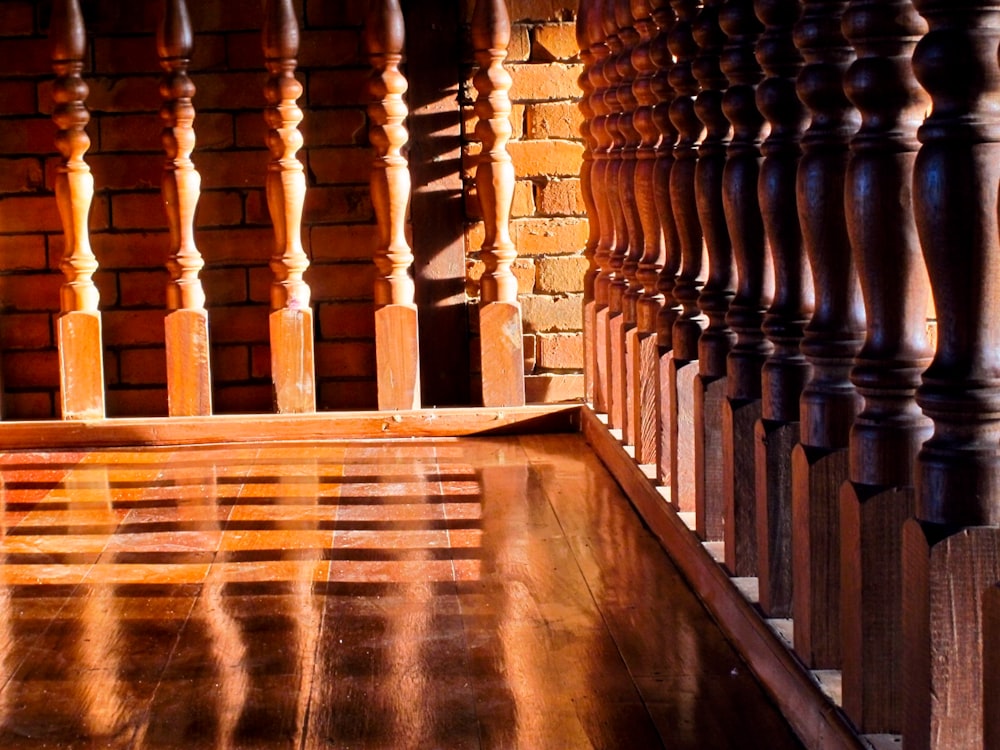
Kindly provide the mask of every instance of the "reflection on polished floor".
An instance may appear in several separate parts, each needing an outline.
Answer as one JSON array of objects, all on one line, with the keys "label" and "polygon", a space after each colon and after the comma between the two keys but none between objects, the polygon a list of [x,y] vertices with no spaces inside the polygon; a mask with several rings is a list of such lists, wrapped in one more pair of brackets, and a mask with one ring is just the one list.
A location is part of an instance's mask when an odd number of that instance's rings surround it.
[{"label": "reflection on polished floor", "polygon": [[770,748],[799,747],[793,736],[579,435],[325,443],[18,454],[3,455],[3,565],[0,569],[0,635],[3,645],[0,734],[1,748]]}]

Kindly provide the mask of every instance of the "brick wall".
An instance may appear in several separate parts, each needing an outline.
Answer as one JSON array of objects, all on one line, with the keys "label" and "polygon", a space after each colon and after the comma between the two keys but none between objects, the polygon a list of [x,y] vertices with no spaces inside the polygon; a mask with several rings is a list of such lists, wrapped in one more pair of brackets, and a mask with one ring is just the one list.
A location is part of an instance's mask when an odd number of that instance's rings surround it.
[{"label": "brick wall", "polygon": [[[163,318],[168,240],[159,189],[161,167],[159,69],[153,36],[161,3],[126,3],[119,0],[82,0],[89,35],[84,77],[90,87],[90,163],[96,188],[90,224],[103,314],[109,415],[158,415],[166,412]],[[208,299],[216,412],[271,411],[267,317],[272,235],[263,186],[266,163],[258,6],[218,1],[188,2],[196,35],[191,71],[195,85],[197,146],[193,158],[203,180],[196,239],[206,262],[202,276]],[[301,0],[297,5],[302,26],[299,77],[305,84],[302,158],[308,181],[303,240],[312,265],[306,277],[312,287],[317,339],[318,402],[321,409],[368,408],[375,404],[371,250],[375,229],[367,182],[370,161],[364,107],[368,67],[360,47],[365,1]],[[529,400],[557,400],[581,396],[580,290],[586,232],[577,178],[581,148],[577,136],[575,42],[568,3],[513,0],[511,7],[516,22],[511,51],[516,139],[510,146],[518,176],[514,232],[522,259],[518,262],[531,379]],[[52,189],[57,161],[52,139],[47,0],[3,0],[0,6],[0,347],[5,419],[53,416],[59,373],[53,334],[61,277],[62,233]],[[475,200],[468,199],[470,278],[477,277],[475,251],[482,235]],[[427,366],[450,367],[455,363],[423,363]]]}]

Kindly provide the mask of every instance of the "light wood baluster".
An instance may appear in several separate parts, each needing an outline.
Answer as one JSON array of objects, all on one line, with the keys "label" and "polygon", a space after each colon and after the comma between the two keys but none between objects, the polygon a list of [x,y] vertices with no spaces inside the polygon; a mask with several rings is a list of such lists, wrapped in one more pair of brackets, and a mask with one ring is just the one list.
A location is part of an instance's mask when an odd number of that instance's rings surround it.
[{"label": "light wood baluster", "polygon": [[[844,93],[843,77],[855,54],[839,29],[846,3],[841,0],[807,0],[794,39],[806,62],[797,80],[797,92],[812,116],[802,141],[803,152],[797,175],[797,204],[804,243],[811,262],[816,298],[815,312],[805,331],[801,350],[813,368],[802,394],[800,444],[792,453],[791,558],[782,557],[790,540],[776,537],[766,587],[761,584],[761,601],[767,603],[766,611],[786,613],[789,594],[795,625],[794,644],[799,657],[814,668],[835,669],[840,667],[840,488],[848,477],[848,447],[850,429],[861,404],[848,375],[863,341],[865,320],[857,270],[852,260],[845,215],[844,192],[848,140],[857,129],[860,118]],[[785,576],[790,567],[792,580]]]},{"label": "light wood baluster", "polygon": [[167,0],[157,35],[157,50],[165,75],[161,82],[162,105],[160,115],[164,123],[162,138],[166,153],[162,189],[170,234],[171,247],[167,266],[170,278],[167,288],[167,314],[165,318],[165,342],[168,388],[168,409],[171,416],[210,415],[212,410],[208,315],[205,306],[205,295],[199,276],[204,263],[194,239],[194,217],[200,193],[201,178],[191,159],[196,140],[194,128],[195,110],[192,103],[196,88],[188,75],[193,36],[185,0]]},{"label": "light wood baluster", "polygon": [[930,436],[931,424],[915,404],[916,387],[931,357],[926,324],[929,284],[918,241],[911,200],[913,163],[918,146],[916,131],[930,102],[912,75],[910,56],[926,25],[908,0],[852,0],[844,17],[844,31],[859,55],[845,77],[845,91],[862,114],[861,128],[851,141],[845,193],[849,236],[860,276],[868,323],[865,342],[850,375],[865,404],[850,433],[849,480],[841,489],[842,636],[843,706],[855,725],[867,733],[900,733],[902,726],[902,527],[913,511],[915,464],[920,444]]},{"label": "light wood baluster", "polygon": [[921,144],[914,167],[914,214],[937,310],[938,335],[935,355],[917,392],[917,402],[933,422],[934,432],[918,453],[916,519],[905,523],[903,547],[904,718],[903,745],[909,750],[983,747],[984,666],[981,616],[985,591],[1000,579],[1000,367],[1000,251],[997,210],[1000,181],[1000,78],[997,55],[1000,38],[1000,1],[980,0],[958,3],[941,0],[915,0],[915,7],[930,27],[915,49],[912,68],[934,105],[917,134]]},{"label": "light wood baluster", "polygon": [[583,93],[578,104],[583,117],[580,130],[584,145],[580,175],[581,190],[588,218],[588,239],[583,253],[589,263],[584,278],[583,300],[584,352],[584,400],[596,407],[596,396],[595,391],[597,371],[595,282],[600,270],[596,260],[596,252],[600,237],[600,222],[597,208],[594,182],[595,150],[599,147],[591,125],[596,114],[592,101],[595,88],[592,77],[596,59],[590,47],[588,24],[596,6],[594,0],[580,0],[576,22],[576,37],[583,67],[577,82]]},{"label": "light wood baluster", "polygon": [[271,154],[266,181],[267,200],[275,234],[275,251],[270,263],[274,278],[271,288],[270,334],[272,375],[276,408],[279,413],[305,413],[315,411],[315,388],[313,314],[310,304],[310,288],[302,276],[310,264],[301,241],[301,226],[306,187],[303,165],[296,156],[303,142],[298,126],[304,116],[296,101],[302,93],[302,86],[295,77],[299,44],[299,29],[291,0],[266,0],[263,33],[263,47],[267,71],[265,120],[268,126],[267,144]]},{"label": "light wood baluster", "polygon": [[707,0],[693,27],[693,35],[700,49],[692,69],[701,87],[695,106],[696,113],[705,127],[705,136],[700,145],[695,180],[697,206],[706,247],[707,277],[698,297],[697,304],[706,321],[706,328],[698,339],[698,369],[691,383],[693,402],[693,437],[696,531],[703,540],[722,541],[724,528],[722,457],[722,409],[726,391],[726,359],[737,337],[727,323],[727,312],[735,294],[736,270],[732,244],[727,227],[723,196],[723,178],[732,129],[723,112],[722,103],[728,83],[720,67],[721,55],[727,39],[718,22],[723,0]]},{"label": "light wood baluster", "polygon": [[50,34],[53,66],[56,77],[52,87],[53,119],[58,129],[55,142],[61,158],[55,181],[56,199],[64,230],[65,248],[60,266],[66,278],[60,293],[61,306],[57,324],[60,371],[60,405],[62,419],[99,419],[105,416],[102,329],[99,308],[99,293],[93,281],[98,264],[90,245],[88,222],[94,190],[93,177],[84,157],[91,143],[85,129],[90,117],[84,102],[89,90],[81,75],[86,44],[86,31],[78,0],[55,0],[52,9]]},{"label": "light wood baluster", "polygon": [[804,249],[796,207],[796,175],[801,154],[800,141],[806,125],[806,109],[796,94],[795,82],[804,62],[793,42],[793,28],[802,13],[799,0],[754,0],[754,10],[766,27],[758,44],[757,57],[766,75],[756,93],[757,106],[768,121],[771,129],[761,148],[764,157],[758,183],[758,193],[767,242],[775,273],[774,299],[764,316],[763,331],[772,349],[761,370],[761,419],[755,426],[754,488],[735,478],[731,518],[727,519],[726,566],[738,576],[757,575],[758,537],[767,534],[767,517],[790,517],[786,510],[791,507],[791,454],[800,439],[799,399],[811,368],[799,349],[803,332],[813,310],[813,291],[810,265]]},{"label": "light wood baluster", "polygon": [[637,157],[635,184],[636,203],[642,226],[643,246],[636,273],[637,280],[642,286],[641,294],[636,302],[636,325],[631,334],[633,338],[627,347],[631,354],[630,370],[633,374],[631,422],[635,425],[635,457],[640,464],[657,464],[659,441],[659,407],[657,397],[658,354],[656,333],[658,315],[664,298],[656,285],[665,261],[666,249],[656,201],[657,183],[656,163],[658,146],[661,136],[653,111],[659,100],[654,78],[658,70],[653,48],[658,32],[652,16],[653,8],[651,0],[633,0],[631,6],[634,22],[640,39],[633,53],[633,66],[638,73],[632,89],[637,102],[634,124],[640,135]]},{"label": "light wood baluster", "polygon": [[405,42],[404,19],[398,0],[382,0],[371,5],[366,21],[365,42],[374,70],[369,85],[372,102],[369,106],[369,139],[376,152],[371,178],[371,194],[379,230],[374,260],[378,274],[374,287],[378,402],[380,410],[420,408],[418,322],[411,271],[414,257],[406,238],[406,223],[411,183],[407,160],[402,151],[409,137],[404,124],[408,111],[403,98],[408,82],[399,70]]},{"label": "light wood baluster", "polygon": [[695,508],[693,403],[693,383],[698,371],[698,340],[708,321],[696,304],[707,272],[706,249],[696,203],[696,169],[699,145],[705,129],[695,110],[695,99],[700,89],[691,68],[699,50],[692,34],[693,25],[701,9],[701,0],[671,0],[678,19],[669,35],[670,49],[676,60],[669,77],[675,93],[670,109],[670,117],[679,134],[674,151],[675,160],[671,172],[670,192],[681,252],[681,264],[673,292],[682,309],[672,328],[673,356],[670,365],[668,386],[670,390],[672,451],[671,462],[671,494],[673,503],[680,511],[693,512]]},{"label": "light wood baluster", "polygon": [[513,79],[503,66],[511,33],[509,15],[505,0],[477,0],[473,13],[472,32],[476,61],[480,67],[473,80],[478,93],[475,109],[478,119],[475,132],[482,143],[482,151],[476,171],[476,183],[485,223],[485,237],[481,252],[486,268],[481,281],[480,332],[483,402],[485,406],[515,406],[524,404],[524,373],[521,310],[517,295],[517,281],[510,268],[517,254],[510,232],[510,215],[515,181],[514,168],[506,146],[512,132],[510,117],[512,107],[508,94]]},{"label": "light wood baluster", "polygon": [[653,109],[654,119],[660,134],[655,163],[655,200],[665,248],[665,260],[657,281],[657,291],[664,298],[656,320],[658,359],[658,373],[655,384],[658,413],[657,481],[665,486],[671,486],[671,468],[674,444],[671,423],[673,401],[669,383],[673,354],[673,326],[679,316],[681,308],[674,295],[674,289],[681,262],[680,242],[670,194],[670,185],[678,133],[670,118],[670,110],[674,95],[670,80],[674,63],[668,40],[677,18],[668,0],[653,0],[653,18],[657,25],[658,33],[652,44],[652,55],[657,67],[652,86],[658,100]]}]

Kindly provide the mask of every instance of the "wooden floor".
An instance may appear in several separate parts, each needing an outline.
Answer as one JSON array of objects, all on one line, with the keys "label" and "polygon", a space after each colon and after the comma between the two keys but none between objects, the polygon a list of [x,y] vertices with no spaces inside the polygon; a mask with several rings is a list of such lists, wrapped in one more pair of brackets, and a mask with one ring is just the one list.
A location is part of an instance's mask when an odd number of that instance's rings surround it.
[{"label": "wooden floor", "polygon": [[703,748],[799,748],[787,727],[578,434],[546,436],[189,448],[156,450],[2,454],[4,512],[3,565],[0,569],[0,747],[5,748]]}]

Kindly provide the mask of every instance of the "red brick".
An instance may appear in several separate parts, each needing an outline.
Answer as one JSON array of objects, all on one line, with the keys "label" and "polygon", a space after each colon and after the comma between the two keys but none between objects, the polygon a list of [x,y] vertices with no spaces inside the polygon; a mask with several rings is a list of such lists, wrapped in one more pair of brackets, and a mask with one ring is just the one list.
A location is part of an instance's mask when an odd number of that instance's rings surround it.
[{"label": "red brick", "polygon": [[305,18],[309,27],[343,27],[362,26],[368,5],[367,0],[340,0],[336,2],[329,2],[329,0],[306,0]]},{"label": "red brick", "polygon": [[583,279],[589,264],[586,258],[581,255],[539,258],[537,262],[537,282],[535,291],[547,294],[580,292],[583,288]]},{"label": "red brick", "polygon": [[[263,11],[255,4],[250,4],[227,2],[204,2],[200,3],[189,3],[192,27],[199,31],[232,31],[246,29],[261,29],[263,22]],[[301,11],[297,9],[296,18],[301,19]],[[301,7],[301,3],[296,1],[295,5]]]},{"label": "red brick", "polygon": [[529,218],[515,220],[512,225],[514,240],[519,253],[529,255],[575,254],[585,246],[589,233],[588,224],[585,219],[570,218],[560,219]]},{"label": "red brick", "polygon": [[120,303],[121,307],[153,307],[159,309],[166,309],[166,287],[169,276],[165,269],[148,271],[131,271],[119,273]]},{"label": "red brick", "polygon": [[312,149],[308,154],[309,171],[317,184],[369,183],[374,155],[370,148],[354,147],[353,148],[319,149]]},{"label": "red brick", "polygon": [[57,388],[59,384],[59,373],[58,354],[55,349],[4,352],[4,356],[0,360],[2,364],[3,382],[5,388]]},{"label": "red brick", "polygon": [[160,193],[144,192],[146,193],[123,193],[113,195],[112,200],[113,221],[116,229],[163,229],[167,227],[166,218]]},{"label": "red brick", "polygon": [[[7,39],[0,40],[0,59],[3,59],[3,75],[8,76],[52,76],[51,51],[50,45],[39,39]],[[7,29],[0,25],[0,32],[7,34]],[[4,19],[0,15],[0,23]],[[0,3],[1,7],[7,3]]]},{"label": "red brick", "polygon": [[[274,274],[269,266],[261,266],[248,269],[248,293],[249,301],[261,304],[270,305],[270,297],[271,289],[274,279]],[[311,278],[311,272],[307,270],[305,277],[307,283],[309,283]]]},{"label": "red brick", "polygon": [[0,271],[43,270],[47,268],[47,261],[45,239],[42,235],[0,235]]},{"label": "red brick", "polygon": [[513,80],[510,97],[514,101],[524,102],[533,101],[559,100],[578,95],[579,91],[577,81],[582,69],[582,65],[558,63],[537,64],[511,63],[508,68]]},{"label": "red brick", "polygon": [[316,71],[310,76],[308,90],[308,106],[350,106],[366,103],[368,99],[367,86],[370,74],[370,70],[366,67],[357,69],[343,69]]},{"label": "red brick", "polygon": [[583,344],[582,333],[558,333],[556,334],[538,334],[538,366],[548,370],[578,370],[583,368]]},{"label": "red brick", "polygon": [[[56,150],[54,140],[58,129],[49,117],[32,117],[6,123],[0,131],[0,154],[22,155],[55,154]],[[94,126],[90,125],[89,131],[94,132]]]},{"label": "red brick", "polygon": [[263,186],[270,155],[262,149],[253,151],[221,151],[201,152],[194,154],[193,160],[202,177],[202,190],[208,190],[215,188],[237,188]]},{"label": "red brick", "polygon": [[41,349],[50,347],[54,345],[52,329],[52,315],[48,313],[28,313],[24,314],[5,312],[0,316],[0,349],[4,352],[14,349]]},{"label": "red brick", "polygon": [[555,179],[546,181],[538,188],[538,210],[540,214],[551,216],[582,216],[586,214],[586,207],[583,198],[579,179],[575,178],[568,179]]},{"label": "red brick", "polygon": [[4,0],[0,5],[0,28],[5,36],[26,35],[33,33],[34,29],[34,15],[35,3],[30,0]]},{"label": "red brick", "polygon": [[2,80],[0,84],[0,116],[17,115],[28,115],[36,113],[39,101],[38,94],[38,87],[35,82],[24,80]]},{"label": "red brick", "polygon": [[528,332],[561,332],[582,330],[582,294],[560,296],[538,295],[522,295],[520,298],[524,328]]},{"label": "red brick", "polygon": [[119,353],[121,383],[129,385],[165,385],[167,376],[165,348],[136,348],[134,349],[123,349]]},{"label": "red brick", "polygon": [[55,199],[51,196],[2,196],[0,200],[0,226],[6,232],[14,233],[33,232],[62,232],[62,227]]},{"label": "red brick", "polygon": [[514,24],[511,29],[511,36],[507,51],[507,56],[506,60],[509,62],[525,62],[531,57],[530,26],[523,24]]},{"label": "red brick", "polygon": [[[535,215],[536,209],[534,198],[534,186],[532,182],[525,180],[516,181],[511,210],[511,217],[515,218]],[[466,192],[466,216],[470,219],[482,219],[482,210],[475,184],[473,183]]]},{"label": "red brick", "polygon": [[208,229],[198,232],[197,239],[199,247],[207,263],[215,265],[235,263],[239,264],[254,263],[266,263],[272,252],[274,241],[273,229],[267,228],[255,228],[232,227],[221,229]]},{"label": "red brick", "polygon": [[200,274],[208,305],[213,306],[246,302],[248,298],[247,281],[247,270],[243,268],[206,268]]},{"label": "red brick", "polygon": [[374,409],[377,405],[377,385],[373,380],[344,381],[329,379],[331,380],[321,380],[319,387],[319,395],[318,402],[319,408],[326,410],[345,410]]},{"label": "red brick", "polygon": [[269,346],[255,346],[250,348],[250,356],[251,362],[250,367],[251,377],[255,379],[270,379],[272,370],[271,367],[271,354]]},{"label": "red brick", "polygon": [[213,347],[211,358],[212,377],[215,382],[236,382],[249,380],[249,348],[245,346],[227,346]]},{"label": "red brick", "polygon": [[373,249],[377,240],[377,227],[371,224],[355,225],[332,225],[311,227],[309,231],[311,254],[315,262],[349,260],[370,260],[373,256]]},{"label": "red brick", "polygon": [[106,395],[106,411],[108,417],[142,416],[157,417],[167,416],[168,410],[167,394],[165,388],[150,388],[120,389],[109,389]]},{"label": "red brick", "polygon": [[375,351],[373,342],[353,341],[355,342],[320,342],[316,347],[316,368],[318,377],[373,377],[375,373]]},{"label": "red brick", "polygon": [[510,4],[510,14],[512,21],[570,21],[574,19],[576,3],[571,0],[512,0]]},{"label": "red brick", "polygon": [[311,109],[300,127],[307,147],[318,146],[367,145],[367,121],[364,109],[359,107],[351,109]]},{"label": "red brick", "polygon": [[103,116],[95,121],[99,134],[94,140],[94,149],[99,148],[103,151],[154,151],[162,147],[161,136],[163,121],[158,114],[145,113],[147,114],[123,114]]},{"label": "red brick", "polygon": [[374,316],[374,305],[369,303],[347,303],[337,302],[318,305],[319,335],[321,339],[329,340],[334,339],[374,338],[375,333]]},{"label": "red brick", "polygon": [[526,136],[531,139],[545,139],[549,138],[572,139],[580,139],[580,126],[583,120],[582,113],[575,102],[543,102],[526,105]]},{"label": "red brick", "polygon": [[583,397],[584,383],[582,374],[559,373],[561,374],[546,373],[525,377],[525,394],[527,403],[553,403],[582,401]]},{"label": "red brick", "polygon": [[85,14],[89,33],[93,35],[137,33],[146,35],[159,24],[160,7],[154,3],[122,3],[117,0],[91,0],[87,3],[89,12]]},{"label": "red brick", "polygon": [[533,33],[532,56],[533,60],[549,62],[570,60],[576,58],[579,53],[576,36],[575,23],[563,23],[547,24],[536,26]]},{"label": "red brick", "polygon": [[232,72],[194,73],[191,77],[198,90],[194,103],[199,111],[215,110],[252,109],[262,111],[266,103],[264,97],[263,89],[266,79],[263,69],[261,72]]},{"label": "red brick", "polygon": [[[162,181],[164,158],[159,154],[122,154],[108,155],[96,154],[88,158],[94,178],[96,190],[111,190],[160,189]],[[165,210],[160,196],[159,199],[159,213],[165,217]],[[115,219],[117,225],[117,214]]]},{"label": "red brick", "polygon": [[164,345],[164,321],[165,313],[162,309],[132,310],[106,310],[102,312],[102,318],[105,344],[108,346],[123,345],[135,346],[140,345]]},{"label": "red brick", "polygon": [[118,305],[118,274],[112,270],[99,269],[93,276],[94,283],[98,290],[100,298],[99,303],[99,307],[103,310],[110,309]]},{"label": "red brick", "polygon": [[[240,148],[265,148],[268,129],[262,114],[262,110],[246,113],[236,113],[235,118],[235,145]],[[304,131],[304,127],[300,124],[300,128]]]},{"label": "red brick", "polygon": [[217,344],[248,343],[260,343],[269,341],[268,309],[260,305],[253,306],[243,305],[228,307],[217,307],[210,310],[211,334],[213,342]]},{"label": "red brick", "polygon": [[361,50],[361,35],[359,30],[345,30],[304,31],[301,35],[301,44],[298,58],[300,66],[314,68],[336,67],[346,65],[367,64],[367,55]]},{"label": "red brick", "polygon": [[9,158],[0,160],[0,193],[27,192],[36,191],[44,187],[45,180],[42,160],[35,158]]},{"label": "red brick", "polygon": [[513,161],[517,177],[522,178],[527,177],[578,176],[582,162],[583,147],[581,143],[563,140],[534,140],[532,141],[511,141],[508,145],[508,150]]},{"label": "red brick", "polygon": [[[102,267],[115,268],[130,268],[157,267],[165,264],[170,241],[166,232],[117,232],[111,233],[92,234],[92,243],[95,255]],[[63,237],[50,238],[50,253],[56,265],[63,252]]]},{"label": "red brick", "polygon": [[271,413],[273,409],[273,394],[272,385],[236,385],[217,387],[214,395],[213,408],[215,413],[226,414]]},{"label": "red brick", "polygon": [[92,50],[95,61],[95,72],[102,75],[125,75],[148,74],[159,75],[161,71],[155,42],[150,36],[134,37],[116,35],[112,37],[100,36],[93,39]]},{"label": "red brick", "polygon": [[370,263],[345,264],[317,267],[315,272],[311,274],[309,278],[313,292],[314,302],[339,300],[366,300],[372,298],[376,268]]},{"label": "red brick", "polygon": [[322,222],[364,222],[372,220],[374,216],[368,186],[348,187],[338,187],[311,187],[306,193],[304,219],[305,223]]},{"label": "red brick", "polygon": [[3,397],[3,417],[8,420],[48,419],[55,418],[54,391],[33,391],[16,393],[4,392]]},{"label": "red brick", "polygon": [[262,188],[246,191],[245,206],[245,222],[249,225],[264,225],[271,226],[272,222],[266,197],[266,191]]},{"label": "red brick", "polygon": [[[159,92],[159,79],[155,76],[126,76],[124,77],[92,77],[85,80],[91,90],[85,103],[92,112],[157,112],[162,101]],[[51,94],[45,95],[40,91],[39,96],[45,112],[51,112]]]},{"label": "red brick", "polygon": [[243,204],[241,196],[237,192],[229,191],[209,191],[203,192],[199,201],[196,221],[198,228],[236,225],[241,223],[243,218]]}]

